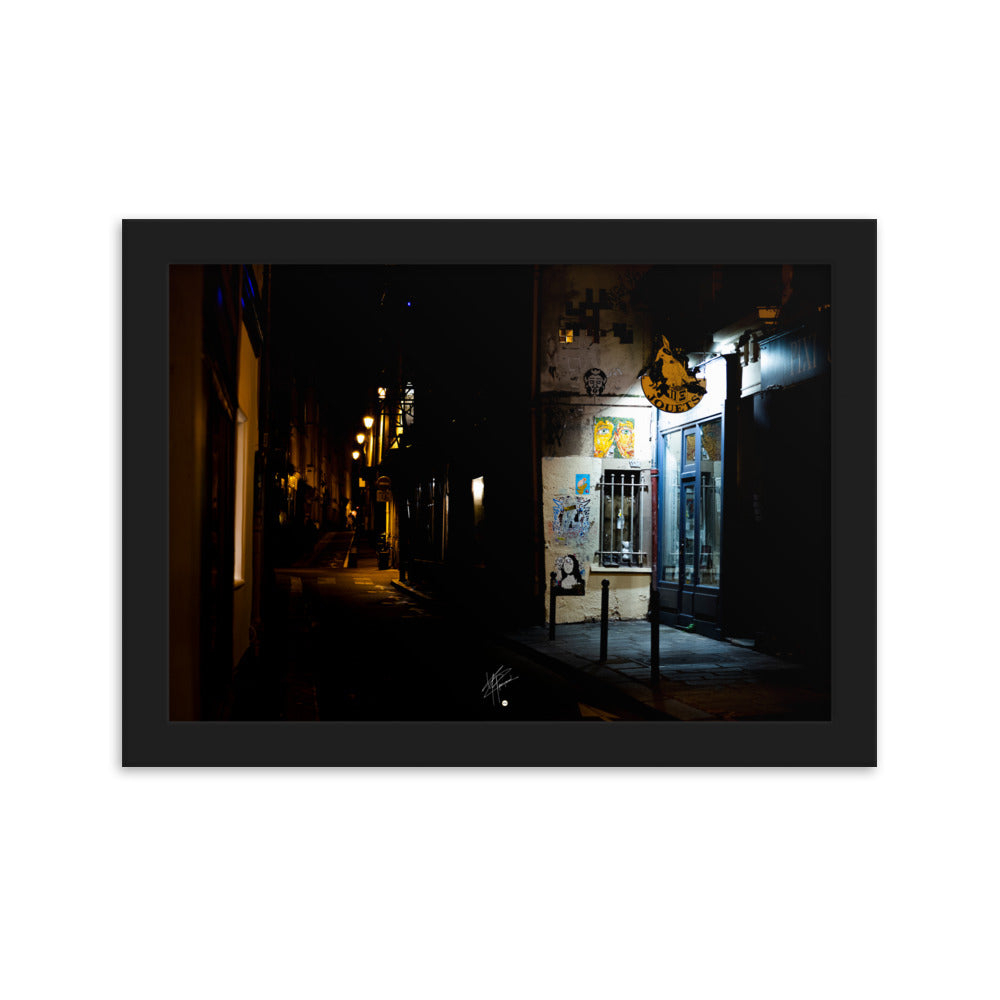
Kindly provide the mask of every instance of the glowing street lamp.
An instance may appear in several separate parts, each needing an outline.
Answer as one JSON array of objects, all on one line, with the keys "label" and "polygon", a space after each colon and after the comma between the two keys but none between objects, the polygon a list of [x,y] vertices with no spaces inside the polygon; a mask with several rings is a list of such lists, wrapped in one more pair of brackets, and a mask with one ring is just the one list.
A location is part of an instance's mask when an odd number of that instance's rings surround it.
[{"label": "glowing street lamp", "polygon": [[374,418],[370,416],[365,416],[363,419],[364,426],[369,431],[372,427],[374,422]]},{"label": "glowing street lamp", "polygon": [[360,452],[358,450],[354,450],[353,452],[352,450],[352,459],[357,460],[358,460],[360,456]]},{"label": "glowing street lamp", "polygon": [[356,440],[359,445],[361,445],[364,443],[365,437],[364,433],[359,432],[356,436]]}]

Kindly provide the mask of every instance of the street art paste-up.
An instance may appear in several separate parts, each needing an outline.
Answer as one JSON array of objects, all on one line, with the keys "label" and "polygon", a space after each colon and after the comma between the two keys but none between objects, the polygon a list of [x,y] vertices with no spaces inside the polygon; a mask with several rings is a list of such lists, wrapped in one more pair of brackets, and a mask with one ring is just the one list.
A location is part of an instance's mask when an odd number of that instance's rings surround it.
[{"label": "street art paste-up", "polygon": [[553,517],[552,528],[556,541],[564,542],[585,537],[590,529],[590,507],[592,497],[579,497],[572,495],[560,495],[553,497]]},{"label": "street art paste-up", "polygon": [[596,417],[594,423],[594,458],[634,458],[635,422],[633,418],[618,418]]},{"label": "street art paste-up", "polygon": [[587,394],[591,396],[598,396],[603,394],[607,383],[608,376],[601,370],[597,368],[590,368],[583,376],[585,386]]},{"label": "street art paste-up", "polygon": [[612,420],[605,418],[595,418],[594,427],[594,457],[601,458],[610,457],[609,450],[613,447],[615,426]]},{"label": "street art paste-up", "polygon": [[554,569],[556,574],[555,583],[555,591],[561,595],[585,595],[585,575],[576,557],[571,554],[556,557]]},{"label": "street art paste-up", "polygon": [[615,436],[615,446],[618,453],[618,457],[630,459],[634,457],[634,442],[635,438],[634,427],[634,420],[619,420],[616,425]]},{"label": "street art paste-up", "polygon": [[687,370],[687,356],[682,350],[672,348],[668,339],[663,335],[662,344],[653,361],[641,376],[641,385],[644,393],[651,403],[659,409],[671,413],[679,413],[689,411],[700,401],[707,391],[706,379],[697,379]]},{"label": "street art paste-up", "polygon": [[578,496],[586,496],[590,494],[590,474],[577,474],[575,478],[575,491]]}]

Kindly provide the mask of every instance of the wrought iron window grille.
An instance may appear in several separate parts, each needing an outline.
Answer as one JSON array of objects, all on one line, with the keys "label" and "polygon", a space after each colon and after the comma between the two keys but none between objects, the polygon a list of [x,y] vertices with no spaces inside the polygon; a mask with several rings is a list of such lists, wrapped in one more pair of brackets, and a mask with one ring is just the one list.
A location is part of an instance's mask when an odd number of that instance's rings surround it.
[{"label": "wrought iron window grille", "polygon": [[649,481],[643,470],[605,470],[595,489],[600,498],[600,547],[594,554],[595,563],[607,568],[624,567],[642,568],[649,566],[649,554],[644,545],[647,537]]}]

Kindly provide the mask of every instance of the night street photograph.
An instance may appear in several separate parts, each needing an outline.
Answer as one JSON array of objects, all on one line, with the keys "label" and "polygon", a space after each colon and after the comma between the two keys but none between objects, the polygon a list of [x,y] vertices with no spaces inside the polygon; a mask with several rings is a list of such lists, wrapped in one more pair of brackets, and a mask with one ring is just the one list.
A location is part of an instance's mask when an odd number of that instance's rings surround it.
[{"label": "night street photograph", "polygon": [[169,703],[170,721],[810,721],[830,719],[830,384],[832,365],[830,267],[791,261],[772,264],[172,264],[169,270]]}]

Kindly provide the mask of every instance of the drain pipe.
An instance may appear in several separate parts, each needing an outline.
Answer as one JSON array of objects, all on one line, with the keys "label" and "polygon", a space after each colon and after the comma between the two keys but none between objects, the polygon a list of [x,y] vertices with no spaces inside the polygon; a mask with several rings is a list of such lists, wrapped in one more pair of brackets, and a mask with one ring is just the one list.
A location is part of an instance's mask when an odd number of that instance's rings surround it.
[{"label": "drain pipe", "polygon": [[649,602],[651,631],[650,636],[651,670],[651,683],[654,688],[658,687],[660,682],[659,655],[659,629],[660,625],[658,575],[658,469],[654,466],[650,471],[650,486],[651,496],[650,500],[651,520],[651,561],[650,598]]}]

